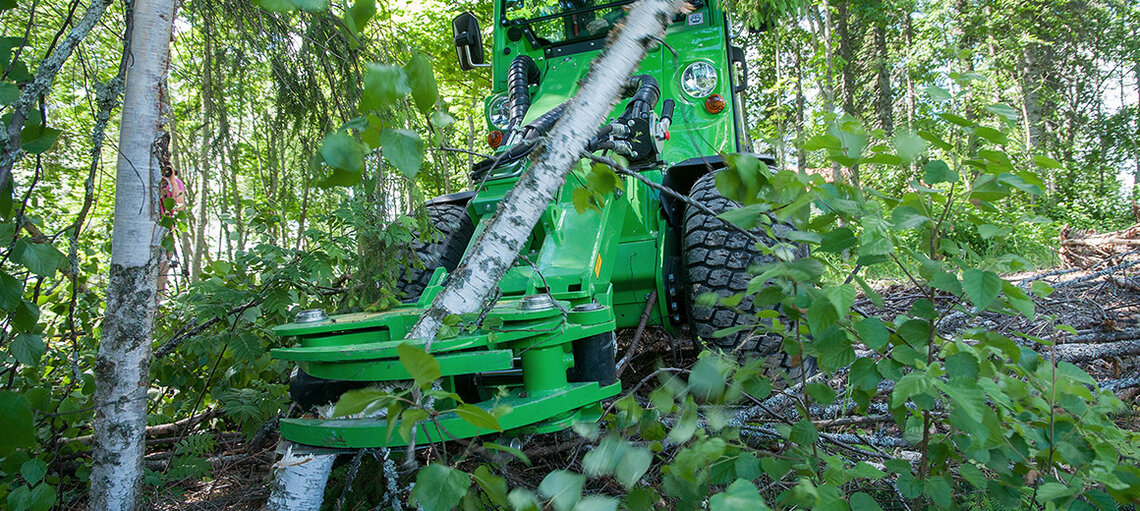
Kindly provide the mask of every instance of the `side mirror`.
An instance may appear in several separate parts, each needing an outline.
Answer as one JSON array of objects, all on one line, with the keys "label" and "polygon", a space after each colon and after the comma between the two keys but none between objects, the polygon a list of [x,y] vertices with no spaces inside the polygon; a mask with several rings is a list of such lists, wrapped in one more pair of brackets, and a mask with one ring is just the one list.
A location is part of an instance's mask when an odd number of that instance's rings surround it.
[{"label": "side mirror", "polygon": [[480,67],[491,67],[485,63],[485,56],[479,22],[471,12],[464,12],[453,19],[453,34],[460,68],[465,71]]}]

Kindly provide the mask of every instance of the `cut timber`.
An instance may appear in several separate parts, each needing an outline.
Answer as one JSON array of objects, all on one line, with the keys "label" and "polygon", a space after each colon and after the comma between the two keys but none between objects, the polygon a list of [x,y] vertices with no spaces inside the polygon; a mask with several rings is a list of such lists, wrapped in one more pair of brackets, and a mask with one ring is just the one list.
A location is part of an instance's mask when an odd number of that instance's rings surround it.
[{"label": "cut timber", "polygon": [[1120,231],[1105,233],[1097,233],[1089,231],[1073,230],[1067,225],[1061,229],[1059,236],[1060,246],[1059,255],[1067,266],[1081,268],[1091,268],[1107,259],[1129,255],[1140,249],[1140,222]]}]

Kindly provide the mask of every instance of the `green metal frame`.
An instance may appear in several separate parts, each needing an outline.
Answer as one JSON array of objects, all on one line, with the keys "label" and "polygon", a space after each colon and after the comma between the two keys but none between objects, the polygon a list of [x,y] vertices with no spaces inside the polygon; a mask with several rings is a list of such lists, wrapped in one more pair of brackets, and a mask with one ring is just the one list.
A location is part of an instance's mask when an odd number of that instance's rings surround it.
[{"label": "green metal frame", "polygon": [[[574,189],[584,186],[585,176],[570,176],[553,202],[547,207],[522,253],[527,259],[509,270],[499,284],[502,297],[487,316],[503,320],[501,326],[434,341],[429,350],[438,359],[446,390],[464,384],[455,377],[498,372],[497,384],[506,393],[481,392],[482,401],[474,404],[486,410],[512,410],[497,419],[504,429],[531,432],[553,431],[600,415],[599,402],[620,393],[620,383],[570,382],[566,373],[574,366],[574,344],[582,339],[638,324],[650,293],[665,297],[665,260],[678,252],[677,232],[667,224],[658,192],[630,177],[624,177],[621,188],[597,211],[576,212],[572,199]],[[699,10],[703,22],[690,25],[687,19],[668,27],[665,43],[679,52],[676,56],[660,44],[644,59],[638,72],[656,77],[663,97],[676,100],[670,140],[664,144],[662,166],[641,171],[651,182],[663,182],[665,168],[687,159],[740,149],[728,58],[727,20],[714,1]],[[447,273],[438,268],[418,303],[385,312],[339,315],[318,323],[292,323],[275,328],[278,335],[297,339],[299,347],[272,350],[273,357],[295,362],[308,374],[323,379],[374,382],[410,379],[395,351],[402,342],[423,343],[404,336],[438,292]],[[496,1],[493,53],[493,91],[486,101],[505,93],[507,65],[520,53],[532,56],[543,74],[540,84],[532,89],[532,104],[525,123],[574,95],[598,49],[556,56],[549,48],[534,47],[527,39],[509,40],[501,2]],[[352,448],[407,445],[383,417],[350,419],[286,419],[281,422],[281,435],[294,442],[321,447]],[[705,112],[702,99],[689,97],[680,90],[679,77],[688,64],[700,60],[711,62],[720,72],[716,91],[728,101],[726,110],[716,115]],[[494,172],[467,205],[478,235],[529,161]],[[418,443],[490,433],[446,412],[436,424],[425,422],[415,429]],[[520,298],[545,292],[558,301],[560,306],[538,311],[520,310]],[[649,313],[648,323],[675,330],[664,298]],[[594,303],[602,307],[581,312],[573,307]],[[614,109],[614,118],[624,111],[624,102]]]}]

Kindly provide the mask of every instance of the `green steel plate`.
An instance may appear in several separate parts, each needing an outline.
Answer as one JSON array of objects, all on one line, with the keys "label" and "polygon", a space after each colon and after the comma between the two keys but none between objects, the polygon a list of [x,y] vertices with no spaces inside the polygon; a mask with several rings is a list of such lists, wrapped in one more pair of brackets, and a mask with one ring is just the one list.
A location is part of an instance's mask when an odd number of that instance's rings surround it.
[{"label": "green steel plate", "polygon": [[[300,362],[302,369],[311,376],[335,380],[372,381],[408,380],[412,378],[398,358],[381,361],[370,360],[353,362]],[[514,357],[512,350],[490,350],[486,351],[469,351],[451,354],[439,355],[435,357],[439,363],[442,376],[449,376],[512,368],[512,361]]]},{"label": "green steel plate", "polygon": [[413,308],[399,308],[381,312],[368,312],[334,315],[323,321],[311,323],[290,323],[277,326],[272,329],[277,336],[302,336],[388,326],[393,320],[417,318],[424,310]]},{"label": "green steel plate", "polygon": [[[280,348],[271,350],[271,355],[275,358],[284,360],[314,362],[345,362],[392,359],[398,358],[397,347],[404,342],[410,342],[414,345],[423,346],[421,341],[396,340],[364,344],[352,344],[337,346],[319,346]],[[561,316],[557,316],[544,321],[538,321],[520,328],[495,330],[493,344],[507,343],[529,338],[545,339],[565,331]],[[490,333],[481,332],[448,339],[438,339],[431,344],[432,354],[484,347],[492,343]]]},{"label": "green steel plate", "polygon": [[[392,429],[392,438],[387,438],[388,427],[386,418],[365,419],[283,419],[280,424],[280,432],[285,439],[301,444],[320,447],[345,448],[361,448],[394,447],[407,445],[408,441],[400,436],[398,422]],[[528,398],[521,397],[517,392],[508,397],[475,404],[488,411],[500,405],[511,406],[511,411],[499,417],[498,422],[504,431],[536,424],[616,395],[620,392],[620,382],[602,387],[596,382],[571,383],[566,390],[538,397]],[[462,419],[452,411],[440,415],[438,425],[447,431],[448,438],[468,438],[497,431],[475,426]],[[416,428],[416,445],[446,439],[434,422],[422,422]]]}]

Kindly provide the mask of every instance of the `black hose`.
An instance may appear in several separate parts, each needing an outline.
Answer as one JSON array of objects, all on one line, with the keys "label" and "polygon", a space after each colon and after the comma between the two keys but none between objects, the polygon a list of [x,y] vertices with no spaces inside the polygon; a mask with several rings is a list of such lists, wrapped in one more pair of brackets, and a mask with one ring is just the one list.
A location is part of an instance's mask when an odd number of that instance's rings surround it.
[{"label": "black hose", "polygon": [[524,127],[522,132],[524,140],[533,138],[541,135],[549,131],[560,117],[570,102],[566,101],[553,108],[531,122]]},{"label": "black hose", "polygon": [[624,119],[647,118],[656,105],[660,97],[660,88],[656,80],[648,75],[636,75],[631,77],[622,94],[631,97],[626,109],[620,118]]},{"label": "black hose", "polygon": [[520,124],[529,109],[531,100],[529,92],[529,86],[538,84],[540,79],[540,72],[533,59],[526,55],[517,55],[508,68],[508,86],[510,106],[508,128],[512,129]]}]

